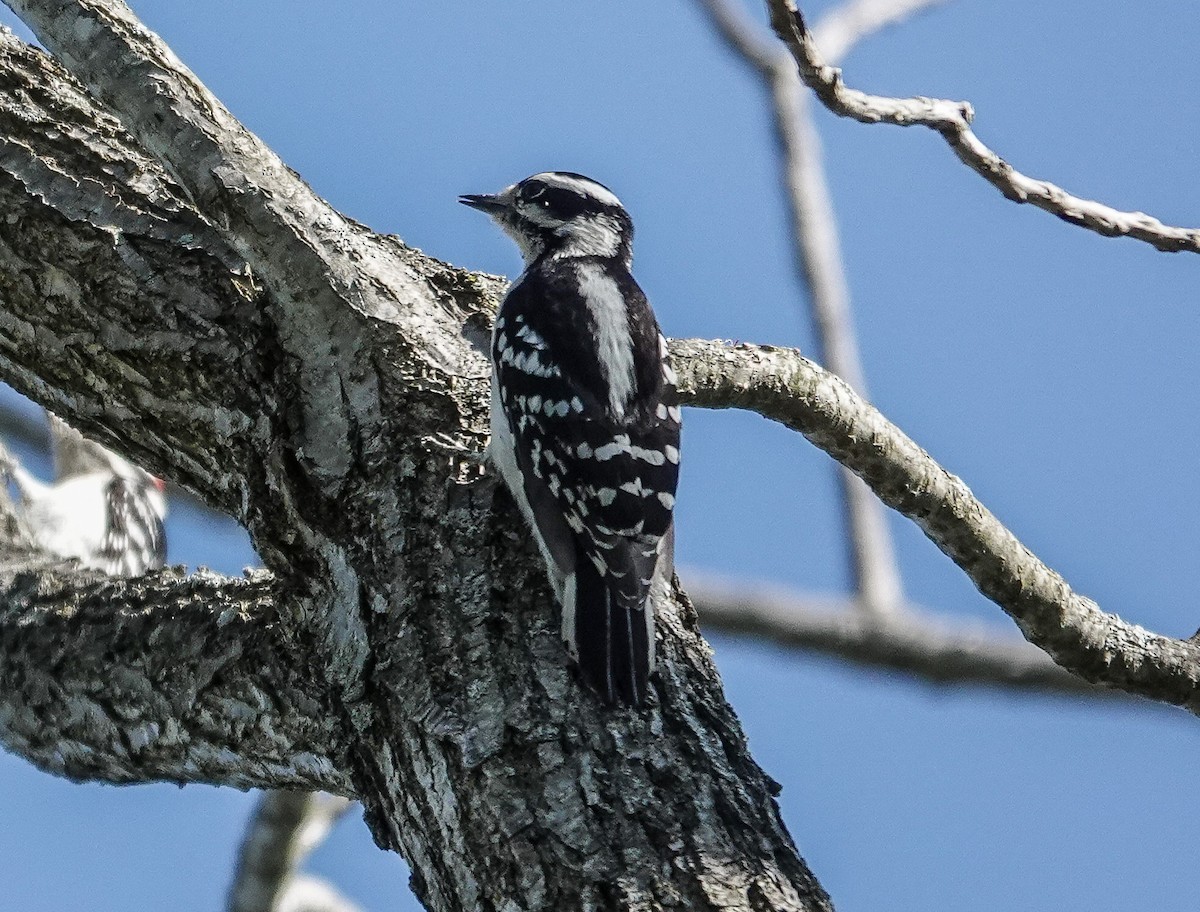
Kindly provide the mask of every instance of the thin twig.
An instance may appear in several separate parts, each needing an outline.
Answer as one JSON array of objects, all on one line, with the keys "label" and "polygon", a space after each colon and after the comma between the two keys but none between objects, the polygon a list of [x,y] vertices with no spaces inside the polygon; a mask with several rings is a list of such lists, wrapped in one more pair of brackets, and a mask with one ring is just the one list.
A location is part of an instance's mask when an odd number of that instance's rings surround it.
[{"label": "thin twig", "polygon": [[1168,226],[1145,213],[1120,211],[1098,202],[1074,196],[1056,185],[1021,174],[989,148],[970,129],[974,114],[970,103],[922,97],[901,98],[871,95],[845,86],[840,69],[827,64],[793,0],[768,0],[771,24],[794,58],[801,79],[831,112],[869,124],[884,123],[903,126],[922,125],[938,132],[962,161],[1012,201],[1031,204],[1064,220],[1105,236],[1126,236],[1143,241],[1162,251],[1200,253],[1200,229]]},{"label": "thin twig", "polygon": [[[835,216],[822,161],[820,139],[807,108],[807,98],[789,57],[773,44],[757,35],[752,25],[726,0],[702,0],[720,35],[759,75],[771,99],[775,140],[779,154],[781,183],[789,208],[795,268],[808,293],[810,311],[821,361],[866,397],[866,382],[854,330],[849,293]],[[900,571],[883,507],[861,480],[844,468],[838,467],[858,609],[873,614],[889,614],[899,609],[904,597]]]},{"label": "thin twig", "polygon": [[938,547],[964,571],[985,596],[997,603],[1018,625],[1027,639],[1045,651],[1060,665],[1088,680],[1200,712],[1200,642],[1165,637],[1101,611],[1095,602],[1072,591],[1067,582],[1035,556],[976,499],[965,483],[942,468],[921,448],[839,378],[791,349],[696,340],[676,340],[670,344],[684,403],[701,407],[749,409],[798,431],[865,480],[883,502],[912,519]]}]

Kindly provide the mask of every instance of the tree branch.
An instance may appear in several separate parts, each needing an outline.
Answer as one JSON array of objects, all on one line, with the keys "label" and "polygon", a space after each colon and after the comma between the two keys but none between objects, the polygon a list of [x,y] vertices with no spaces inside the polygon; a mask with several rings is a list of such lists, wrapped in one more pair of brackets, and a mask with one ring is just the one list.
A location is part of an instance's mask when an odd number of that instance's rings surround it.
[{"label": "tree branch", "polygon": [[957,625],[935,620],[925,610],[911,607],[894,615],[880,618],[858,613],[849,599],[801,595],[761,584],[739,584],[688,571],[687,586],[705,629],[759,638],[771,644],[839,659],[876,669],[893,670],[931,684],[947,686],[990,686],[1044,693],[1109,698],[1127,696],[1122,692],[1091,684],[1053,662],[1045,653],[1028,642],[1003,638],[990,628]]},{"label": "tree branch", "polygon": [[274,593],[270,578],[265,574],[238,581],[203,572],[184,577],[177,569],[127,581],[89,582],[72,568],[33,558],[18,562],[8,548],[0,584],[0,745],[46,771],[80,781],[210,783],[238,787],[281,787],[351,792],[344,758],[334,752],[341,739],[337,726],[296,673],[294,654],[279,642],[272,624]]},{"label": "tree branch", "polygon": [[[245,434],[264,410],[262,337],[256,316],[261,297],[238,258],[192,209],[159,166],[133,145],[118,123],[45,56],[0,29],[0,204],[7,216],[0,225],[0,293],[5,305],[0,318],[0,363],[7,381],[106,444],[113,444],[151,470],[205,491],[208,501],[230,513],[242,511],[246,488],[233,467],[246,465]],[[111,428],[126,430],[136,414],[139,433],[119,439]]]},{"label": "tree branch", "polygon": [[[819,350],[817,358],[866,397],[867,389],[853,324],[849,292],[834,211],[823,166],[820,139],[808,110],[807,99],[789,57],[775,46],[758,37],[751,26],[727,0],[703,0],[712,21],[725,40],[759,75],[771,99],[775,139],[781,166],[780,180],[790,211],[795,266],[801,282],[808,291],[809,309]],[[900,610],[904,600],[901,576],[883,507],[859,477],[838,465],[858,610],[882,616]]]},{"label": "tree branch", "polygon": [[686,404],[711,408],[739,407],[751,410],[798,431],[865,480],[885,503],[912,519],[938,547],[963,570],[978,588],[1014,619],[1027,639],[1048,653],[1057,663],[1090,682],[1180,706],[1200,715],[1200,643],[1161,636],[1101,611],[1093,601],[1075,593],[1059,575],[1040,561],[978,501],[963,482],[939,466],[931,457],[840,379],[791,349],[684,339],[670,344],[680,380],[680,396]]},{"label": "tree branch", "polygon": [[294,655],[275,624],[277,588],[268,572],[231,580],[203,570],[186,577],[177,567],[134,579],[113,579],[42,552],[27,533],[21,513],[8,493],[8,475],[18,464],[0,443],[0,746],[47,771],[78,780],[114,782],[202,782],[247,787],[323,788],[349,792],[339,729],[295,670]]},{"label": "tree branch", "polygon": [[[377,400],[375,378],[356,362],[368,345],[362,320],[347,319],[347,303],[362,317],[387,321],[392,343],[427,369],[460,369],[480,360],[452,326],[431,281],[411,266],[425,258],[346,219],[314,192],[259,139],[243,127],[156,35],[145,28],[122,0],[5,0],[49,49],[167,170],[273,295],[264,303],[284,360],[285,381],[296,387],[294,433],[308,484],[333,497],[341,495],[356,451],[380,455],[382,418],[373,405]],[[441,337],[429,338],[430,325],[442,325]],[[335,332],[341,346],[330,344]],[[328,407],[345,400],[344,408]]]},{"label": "tree branch", "polygon": [[[874,619],[846,616],[833,611],[804,610],[793,598],[702,582],[699,588],[689,579],[703,620],[722,629],[763,636],[769,639],[910,672],[932,681],[988,683],[1096,694],[1108,693],[1068,673],[1028,645],[1004,643],[978,634],[952,631],[910,612],[893,618]],[[729,46],[759,74],[771,95],[776,135],[792,217],[799,270],[809,286],[822,361],[861,394],[866,393],[849,316],[849,299],[834,218],[820,156],[820,140],[809,115],[794,63],[789,56],[759,35],[727,0],[702,0],[710,18]],[[857,558],[860,593],[891,592],[897,609],[902,605],[897,573],[878,572],[890,555],[890,541],[871,532],[883,526],[878,503],[862,481],[843,468],[858,484],[845,488]],[[836,60],[869,34],[944,0],[857,0],[831,11],[814,29],[815,41]],[[873,516],[862,501],[864,494],[875,511]]]},{"label": "tree branch", "polygon": [[882,123],[904,126],[921,125],[937,131],[961,160],[1013,202],[1031,204],[1066,221],[1105,236],[1126,236],[1143,241],[1162,251],[1200,253],[1200,229],[1171,227],[1144,213],[1119,211],[1104,204],[1072,195],[1056,185],[1021,174],[978,139],[970,127],[974,114],[970,103],[920,97],[898,98],[871,95],[845,86],[839,69],[827,65],[794,0],[768,0],[771,24],[794,58],[801,79],[831,112],[869,124]]}]

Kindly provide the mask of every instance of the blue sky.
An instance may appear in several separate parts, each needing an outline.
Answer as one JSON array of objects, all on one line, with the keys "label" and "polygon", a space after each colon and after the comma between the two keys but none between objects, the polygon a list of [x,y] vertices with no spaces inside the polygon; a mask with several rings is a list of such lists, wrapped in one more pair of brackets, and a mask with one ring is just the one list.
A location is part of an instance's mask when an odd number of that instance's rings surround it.
[{"label": "blue sky", "polygon": [[[668,333],[813,347],[791,265],[762,95],[746,71],[724,52],[691,2],[564,4],[535,0],[519,4],[150,0],[132,4],[229,107],[341,211],[447,261],[511,276],[519,267],[515,248],[483,219],[455,203],[457,193],[489,191],[547,167],[583,171],[614,187],[638,224],[635,270]],[[1189,636],[1200,624],[1197,345],[1200,335],[1196,256],[1161,254],[1138,242],[1102,238],[1001,198],[928,131],[850,123],[819,115],[871,394],[883,411],[971,487],[1034,551],[1107,610],[1167,634]],[[1199,885],[1200,795],[1194,785],[1200,723],[1180,711],[935,688],[743,641],[715,637],[717,660],[758,759],[784,786],[781,802],[794,839],[841,910],[1193,909]],[[960,1],[866,43],[844,63],[849,84],[869,91],[970,99],[980,137],[1021,170],[1081,194],[1182,225],[1200,225],[1200,177],[1194,143],[1200,114],[1200,21],[1189,3]],[[29,912],[171,908],[187,912],[218,908],[251,795],[209,788],[79,786],[52,779],[0,753],[0,875],[7,907]],[[818,591],[841,591],[847,581],[831,461],[800,438],[749,414],[687,412],[678,555],[682,565]],[[350,821],[318,853],[313,867],[370,910],[413,908],[402,862],[374,849],[362,824]],[[905,518],[891,516],[909,596],[940,613],[1014,628]],[[177,509],[170,525],[172,559],[234,572],[253,557],[239,529]]]}]

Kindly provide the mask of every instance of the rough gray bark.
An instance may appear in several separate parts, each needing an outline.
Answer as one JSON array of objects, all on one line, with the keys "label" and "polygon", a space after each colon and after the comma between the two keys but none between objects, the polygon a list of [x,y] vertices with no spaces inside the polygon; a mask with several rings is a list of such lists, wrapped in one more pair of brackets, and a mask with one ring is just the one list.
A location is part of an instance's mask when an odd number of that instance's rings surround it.
[{"label": "rough gray bark", "polygon": [[[75,423],[245,522],[277,583],[271,624],[330,743],[379,843],[406,855],[418,895],[432,909],[656,908],[825,909],[828,904],[778,819],[773,783],[753,764],[685,598],[662,618],[664,668],[656,701],[647,713],[606,713],[576,684],[558,640],[551,597],[510,505],[478,465],[485,438],[486,363],[479,352],[501,284],[441,264],[339,217],[236,123],[118,3],[12,4],[154,153],[154,160],[48,58],[4,36],[0,53],[0,204],[10,216],[0,228],[1,375]],[[178,769],[144,770],[144,779],[185,778],[195,759],[184,752]],[[49,742],[68,721],[48,714],[39,723]],[[11,750],[26,748],[0,723],[0,737]],[[185,665],[171,686],[185,691],[193,677]],[[331,787],[280,776],[276,786]],[[247,743],[246,767],[261,763]]]},{"label": "rough gray bark", "polygon": [[[201,751],[225,738],[238,752],[207,781],[334,789],[361,799],[376,841],[407,856],[418,895],[431,909],[826,909],[829,902],[796,853],[771,798],[776,787],[753,763],[682,593],[660,623],[662,672],[647,712],[605,712],[573,681],[544,579],[513,510],[479,463],[485,435],[485,339],[501,282],[446,266],[335,214],[251,135],[115,0],[11,3],[89,88],[85,93],[47,56],[0,37],[0,375],[90,432],[245,522],[276,580],[235,613],[226,610],[264,580],[191,582],[172,577],[70,590],[36,645],[20,639],[42,605],[21,598],[58,578],[31,565],[4,590],[19,615],[0,643],[0,680],[17,682],[75,635],[107,641],[149,705],[128,704],[132,722],[190,708],[164,695],[248,694],[258,671],[286,690],[287,707],[228,704],[198,717],[196,745],[152,737],[146,762],[111,724],[84,729],[88,747],[127,780],[194,780]],[[1032,557],[962,486],[841,383],[794,353],[690,341],[674,344],[683,387],[698,405],[752,407],[802,430],[925,528],[1038,642],[1090,678],[1196,709],[1200,662],[1191,644],[1152,635],[1103,614]],[[37,734],[45,749],[77,735],[69,700],[107,692],[106,669],[44,683],[65,690],[57,704],[20,689],[0,719],[0,743],[35,759],[38,746],[12,728],[13,714],[44,703]],[[171,663],[172,654],[207,656],[231,625],[251,653],[229,652],[215,679],[200,661]],[[331,781],[296,780],[294,752],[328,760]],[[265,745],[242,726],[271,725]],[[132,137],[93,98],[112,106]]]},{"label": "rough gray bark", "polygon": [[325,715],[311,687],[292,667],[293,655],[272,622],[273,602],[267,579],[241,581],[168,571],[121,584],[82,581],[74,568],[35,562],[13,564],[11,560],[0,581],[0,744],[44,770],[73,780],[118,783],[158,781],[222,784],[241,788],[275,786],[348,792],[351,788],[336,720]]},{"label": "rough gray bark", "polygon": [[[275,590],[270,573],[258,572],[238,581],[201,571],[188,576],[173,568],[133,580],[114,581],[97,572],[38,553],[4,484],[0,484],[0,745],[44,770],[73,780],[124,783],[153,781],[200,782],[246,788],[290,781],[294,787],[348,792],[351,788],[339,746],[344,740],[291,665],[292,655],[274,622]],[[6,474],[12,457],[0,446],[0,464]]]}]

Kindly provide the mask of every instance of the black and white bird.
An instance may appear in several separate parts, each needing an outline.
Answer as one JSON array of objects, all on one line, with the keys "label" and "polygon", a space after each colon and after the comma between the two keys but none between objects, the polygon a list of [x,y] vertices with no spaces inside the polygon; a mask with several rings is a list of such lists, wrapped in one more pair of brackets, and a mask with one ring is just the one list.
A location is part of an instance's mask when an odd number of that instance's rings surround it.
[{"label": "black and white bird", "polygon": [[97,443],[86,438],[53,415],[49,415],[56,481],[43,483],[17,464],[9,466],[9,474],[20,493],[25,522],[38,547],[59,558],[78,560],[82,566],[116,577],[134,577],[164,566],[166,549],[163,521],[166,513],[164,482]]},{"label": "black and white bird", "polygon": [[493,195],[463,195],[460,201],[491,216],[519,246],[526,268],[507,293],[496,320],[492,344],[491,456],[534,532],[563,612],[563,638],[587,681],[607,703],[643,704],[654,665],[654,598],[668,586],[673,570],[673,512],[680,462],[681,419],[666,344],[647,299],[631,274],[633,225],[617,196],[598,182],[571,172],[546,172],[532,176]]}]

